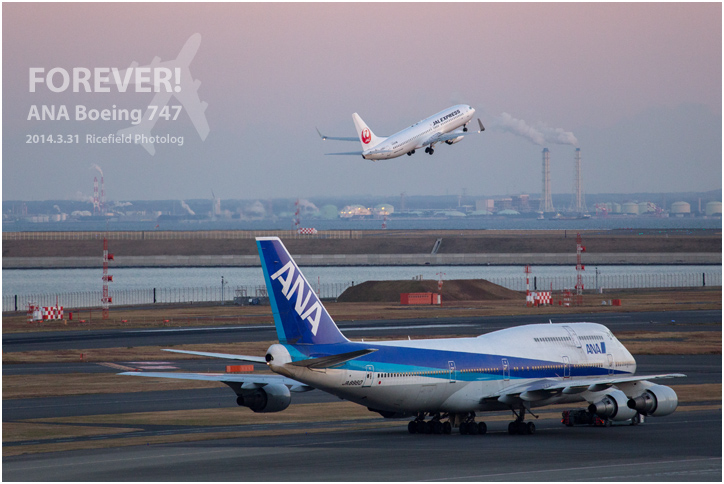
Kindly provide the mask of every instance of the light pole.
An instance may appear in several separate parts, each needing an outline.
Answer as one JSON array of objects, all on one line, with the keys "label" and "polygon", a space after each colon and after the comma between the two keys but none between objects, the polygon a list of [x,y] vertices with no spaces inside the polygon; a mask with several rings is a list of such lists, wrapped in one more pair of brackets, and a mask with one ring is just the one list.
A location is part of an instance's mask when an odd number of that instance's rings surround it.
[{"label": "light pole", "polygon": [[599,271],[597,265],[595,268],[595,284],[596,290],[598,293],[599,289],[598,279]]}]

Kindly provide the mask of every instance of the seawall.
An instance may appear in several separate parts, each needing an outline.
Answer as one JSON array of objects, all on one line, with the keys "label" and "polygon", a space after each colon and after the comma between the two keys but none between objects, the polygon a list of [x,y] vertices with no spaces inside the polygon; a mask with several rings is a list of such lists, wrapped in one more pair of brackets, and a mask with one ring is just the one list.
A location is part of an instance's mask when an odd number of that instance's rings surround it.
[{"label": "seawall", "polygon": [[[293,254],[299,266],[362,266],[487,265],[576,265],[576,253],[466,253],[462,254],[344,254],[318,255]],[[110,267],[256,267],[260,266],[258,255],[179,255],[125,256],[117,255],[114,261],[110,262]],[[676,252],[663,253],[618,252],[614,253],[587,253],[582,257],[585,265],[697,265],[701,264],[722,265],[722,254],[709,252],[694,253]],[[100,268],[102,263],[101,257],[2,257],[2,269]]]}]

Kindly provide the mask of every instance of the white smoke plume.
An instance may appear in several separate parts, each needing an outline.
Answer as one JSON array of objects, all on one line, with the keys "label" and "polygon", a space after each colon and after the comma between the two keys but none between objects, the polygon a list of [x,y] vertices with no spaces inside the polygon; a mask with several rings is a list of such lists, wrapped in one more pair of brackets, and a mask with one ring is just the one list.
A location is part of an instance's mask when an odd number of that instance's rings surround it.
[{"label": "white smoke plume", "polygon": [[537,123],[536,126],[530,126],[523,120],[515,118],[509,114],[504,112],[494,123],[491,127],[520,136],[539,146],[543,146],[547,144],[560,144],[578,146],[578,141],[572,132],[566,131],[561,128],[551,128],[543,123]]},{"label": "white smoke plume", "polygon": [[299,199],[299,204],[300,212],[303,213],[314,213],[319,211],[318,207],[316,205],[309,201],[305,199]]},{"label": "white smoke plume", "polygon": [[245,214],[251,217],[256,217],[263,218],[266,214],[266,210],[262,202],[258,201],[258,200],[251,204],[252,205],[247,205],[244,209]]},{"label": "white smoke plume", "polygon": [[544,146],[545,138],[541,132],[530,126],[525,121],[513,117],[509,114],[504,112],[495,122],[492,127],[523,137],[535,144]]},{"label": "white smoke plume", "polygon": [[84,195],[81,191],[76,191],[74,198],[77,201],[85,202],[89,202],[92,203],[93,201],[93,197],[88,195]]},{"label": "white smoke plume", "polygon": [[182,200],[180,200],[181,206],[185,209],[187,210],[190,215],[196,215],[194,211],[190,208],[186,202]]},{"label": "white smoke plume", "polygon": [[60,207],[57,204],[52,206],[54,207],[52,208],[57,209],[55,210],[59,213],[61,213]]},{"label": "white smoke plume", "polygon": [[92,169],[96,169],[100,174],[102,178],[103,176],[103,172],[100,167],[96,164],[92,164],[90,167]]}]

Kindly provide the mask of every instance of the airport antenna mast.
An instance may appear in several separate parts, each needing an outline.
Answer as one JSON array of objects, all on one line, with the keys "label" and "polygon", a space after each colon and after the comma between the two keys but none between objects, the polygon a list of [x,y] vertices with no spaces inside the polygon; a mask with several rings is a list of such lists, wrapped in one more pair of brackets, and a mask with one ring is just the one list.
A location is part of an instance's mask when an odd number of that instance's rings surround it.
[{"label": "airport antenna mast", "polygon": [[109,296],[109,290],[108,283],[113,281],[113,276],[108,274],[108,264],[109,260],[114,260],[114,255],[108,252],[108,241],[107,236],[104,236],[103,243],[103,274],[102,279],[103,283],[102,290],[102,319],[108,319],[109,315],[109,306],[112,301],[112,297]]}]

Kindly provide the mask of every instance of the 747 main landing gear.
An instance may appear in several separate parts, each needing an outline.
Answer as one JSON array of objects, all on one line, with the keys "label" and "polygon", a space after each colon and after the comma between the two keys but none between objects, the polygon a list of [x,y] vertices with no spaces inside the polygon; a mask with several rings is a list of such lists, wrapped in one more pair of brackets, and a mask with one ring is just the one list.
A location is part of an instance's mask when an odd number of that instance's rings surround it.
[{"label": "747 main landing gear", "polygon": [[508,432],[510,435],[521,434],[534,434],[536,429],[534,422],[524,422],[525,412],[525,408],[521,409],[519,414],[516,414],[515,410],[511,409],[516,417],[515,421],[509,423],[508,428]]},{"label": "747 main landing gear", "polygon": [[475,413],[470,414],[464,418],[459,427],[461,435],[483,435],[487,433],[487,425],[483,422],[475,422]]},{"label": "747 main landing gear", "polygon": [[410,156],[414,154],[415,152],[415,150],[412,150],[406,153],[408,154],[406,155]]},{"label": "747 main landing gear", "polygon": [[422,413],[417,416],[417,418],[408,424],[408,432],[412,434],[444,434],[449,435],[452,431],[452,425],[450,421],[441,422],[441,417],[439,413],[434,415],[431,420],[427,421],[424,420],[426,415]]},{"label": "747 main landing gear", "polygon": [[431,147],[426,147],[425,150],[425,152],[431,155],[434,153],[434,149]]},{"label": "747 main landing gear", "polygon": [[[487,425],[483,422],[475,422],[475,413],[465,414],[445,414],[441,416],[439,413],[433,414],[431,420],[425,421],[426,413],[420,413],[415,420],[408,423],[408,432],[412,434],[443,434],[447,435],[452,434],[453,422],[459,422],[460,435],[482,435],[487,433]],[[446,418],[446,421],[441,421],[442,418]]]}]

